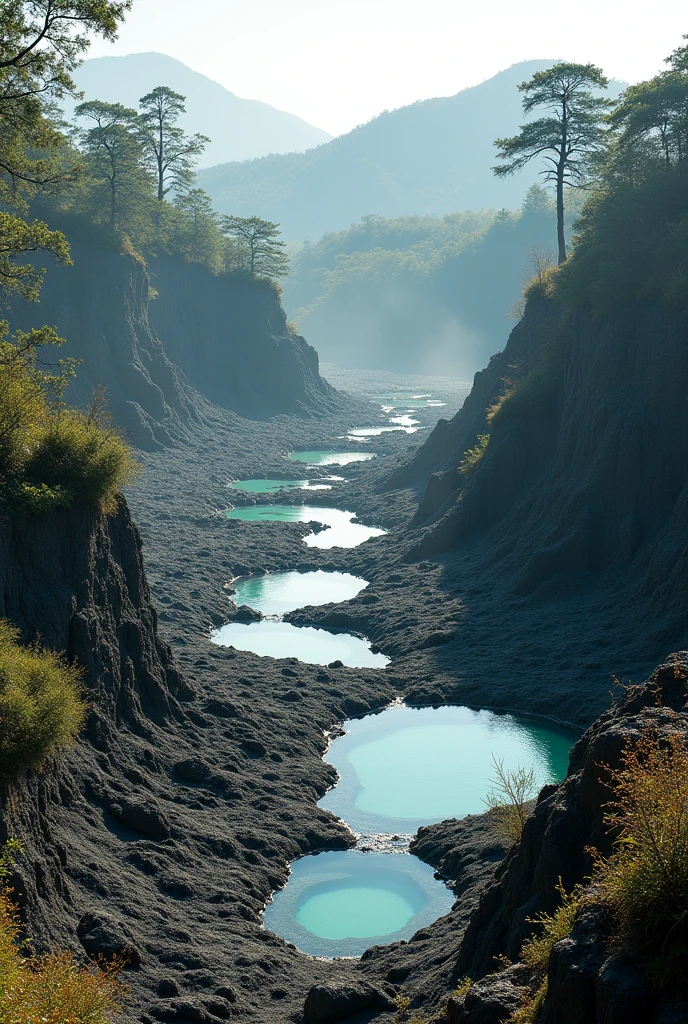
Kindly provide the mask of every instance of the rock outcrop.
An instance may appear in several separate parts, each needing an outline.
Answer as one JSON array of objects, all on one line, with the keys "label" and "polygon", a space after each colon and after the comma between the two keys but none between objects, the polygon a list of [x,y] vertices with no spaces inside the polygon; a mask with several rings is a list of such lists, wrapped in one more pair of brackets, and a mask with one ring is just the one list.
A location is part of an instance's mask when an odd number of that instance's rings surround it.
[{"label": "rock outcrop", "polygon": [[[520,841],[498,869],[495,883],[486,891],[467,927],[454,968],[452,982],[466,976],[481,981],[472,994],[452,1001],[450,1019],[458,1024],[500,1024],[514,1008],[514,995],[526,983],[522,966],[495,975],[496,957],[505,957],[517,963],[523,942],[533,931],[532,918],[541,912],[552,913],[558,904],[557,886],[561,883],[568,892],[588,878],[592,870],[591,848],[607,856],[613,839],[604,822],[604,806],[609,799],[605,766],[618,767],[625,745],[638,737],[646,723],[655,724],[661,732],[688,731],[686,683],[688,676],[688,652],[674,656],[656,670],[646,684],[627,689],[619,702],[592,725],[572,750],[568,775],[560,785],[544,787]],[[601,908],[591,905],[582,911],[569,937],[555,944],[549,963],[548,986],[542,1017],[542,1024],[646,1024],[688,1019],[688,1002],[683,995],[654,989],[637,964],[614,953],[614,924]]]},{"label": "rock outcrop", "polygon": [[89,404],[95,388],[105,386],[114,420],[140,449],[154,451],[185,439],[214,417],[212,405],[249,417],[265,418],[283,413],[313,415],[328,410],[336,393],[319,375],[317,352],[288,325],[277,289],[266,282],[216,275],[201,266],[169,258],[152,259],[147,265],[138,257],[76,238],[72,243],[73,266],[54,266],[46,276],[39,304],[16,302],[12,312],[13,325],[25,328],[47,324],[54,325],[67,344],[41,357],[52,362],[68,357],[78,360],[78,370],[66,393],[67,401],[82,408]]},{"label": "rock outcrop", "polygon": [[178,366],[195,389],[221,407],[251,418],[260,418],[281,413],[306,414],[326,410],[335,392],[320,376],[316,351],[288,325],[277,288],[269,283],[240,276],[214,275],[204,267],[167,258],[159,258],[149,263],[150,278],[157,296],[149,305],[150,324],[163,342],[168,357]]}]

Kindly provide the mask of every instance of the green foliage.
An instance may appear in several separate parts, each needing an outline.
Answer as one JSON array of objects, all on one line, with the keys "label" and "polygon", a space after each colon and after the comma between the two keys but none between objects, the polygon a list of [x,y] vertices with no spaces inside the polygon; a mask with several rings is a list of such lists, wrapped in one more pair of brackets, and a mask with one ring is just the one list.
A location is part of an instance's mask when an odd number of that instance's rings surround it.
[{"label": "green foliage", "polygon": [[110,228],[126,230],[137,218],[145,214],[145,207],[152,199],[152,179],[144,165],[144,153],[138,136],[136,112],[123,106],[94,100],[79,104],[75,111],[77,117],[86,121],[88,126],[79,130],[77,136],[85,155],[87,178],[85,184],[86,202],[95,219],[106,222]]},{"label": "green foliage", "polygon": [[227,269],[246,272],[252,277],[280,278],[289,274],[289,259],[284,251],[285,243],[279,239],[279,225],[255,217],[243,218],[224,215],[221,219],[221,231],[227,237],[229,244],[225,249]]},{"label": "green foliage", "polygon": [[521,950],[521,961],[533,969],[542,973],[546,973],[553,946],[570,934],[580,910],[583,891],[578,885],[571,893],[567,893],[563,887],[560,878],[557,890],[561,898],[561,904],[551,915],[543,913],[527,920],[531,923],[536,924],[542,929],[526,940]]},{"label": "green foliage", "polygon": [[464,475],[468,476],[472,476],[477,469],[480,463],[484,457],[490,440],[490,434],[477,434],[475,446],[466,450],[459,465],[459,472]]},{"label": "green foliage", "polygon": [[466,975],[465,977],[461,979],[452,994],[456,997],[460,998],[466,995],[470,990],[472,986],[472,979]]},{"label": "green foliage", "polygon": [[[12,898],[11,889],[0,888],[0,1018],[4,1024],[109,1024],[119,1012],[126,988],[117,980],[123,966],[119,963],[105,964],[100,967],[82,968],[70,953],[52,953],[40,957],[29,954],[30,942],[20,940],[21,930],[18,911]],[[22,846],[15,840],[9,840],[0,850],[0,882],[6,878]]]},{"label": "green foliage", "polygon": [[524,943],[521,950],[521,959],[534,973],[534,990],[526,995],[521,1005],[508,1018],[508,1024],[536,1024],[540,1019],[547,991],[547,973],[550,955],[554,945],[569,935],[574,925],[582,904],[583,888],[577,885],[571,894],[567,893],[563,887],[560,878],[557,890],[561,898],[561,904],[553,914],[541,914],[534,918],[528,918],[529,922],[538,925],[540,930],[529,937]]},{"label": "green foliage", "polygon": [[604,819],[616,837],[614,853],[607,859],[598,857],[593,881],[595,897],[611,908],[617,922],[617,940],[625,951],[643,959],[655,981],[663,983],[676,978],[675,967],[688,958],[688,740],[682,720],[675,716],[672,734],[663,736],[653,723],[647,721],[637,741],[628,744],[623,754],[620,769],[607,769],[612,796]]},{"label": "green foliage", "polygon": [[535,769],[526,770],[522,765],[512,770],[505,768],[503,761],[493,756],[492,761],[495,778],[490,780],[492,787],[484,801],[488,808],[494,829],[509,846],[520,839],[528,813],[528,805],[536,793]]},{"label": "green foliage", "polygon": [[139,106],[141,111],[136,120],[136,126],[146,162],[156,181],[157,199],[161,202],[171,191],[183,193],[191,188],[193,181],[193,170],[209,139],[199,133],[189,138],[177,125],[178,118],[185,112],[185,97],[164,86],[159,86],[140,99]]},{"label": "green foliage", "polygon": [[137,468],[129,447],[116,430],[106,423],[74,409],[62,409],[54,413],[40,429],[30,455],[24,466],[26,480],[58,491],[63,496],[68,496],[69,504],[93,504],[108,514],[116,510],[118,492],[133,481]]},{"label": "green foliage", "polygon": [[605,148],[606,141],[603,119],[612,102],[594,95],[592,89],[607,89],[608,81],[599,69],[591,64],[584,65],[561,62],[544,71],[537,72],[531,80],[521,84],[518,89],[524,94],[523,109],[527,115],[537,109],[545,110],[545,115],[522,125],[519,135],[509,138],[497,139],[498,159],[503,162],[492,169],[498,177],[504,177],[520,170],[534,158],[541,158],[544,164],[542,174],[545,181],[554,183],[557,197],[557,231],[559,264],[567,258],[564,225],[564,189],[586,184],[590,176],[590,158]]},{"label": "green foliage", "polygon": [[83,722],[85,707],[81,694],[81,672],[74,666],[70,665],[59,655],[38,646],[22,647],[19,642],[19,631],[5,621],[0,621],[0,778],[7,780],[28,769],[38,767],[49,754],[69,745],[75,740]]},{"label": "green foliage", "polygon": [[567,305],[604,313],[641,302],[658,301],[684,309],[688,308],[688,89],[687,47],[680,47],[667,60],[670,69],[648,81],[633,85],[623,94],[609,118],[610,144],[607,156],[598,166],[598,186],[587,203],[578,224],[574,257],[556,278],[554,295]]},{"label": "green foliage", "polygon": [[492,427],[523,417],[535,417],[546,415],[551,409],[563,378],[564,366],[564,355],[567,337],[566,322],[561,322],[558,327],[548,326],[546,335],[541,342],[539,359],[533,368],[524,375],[520,374],[518,367],[514,367],[516,378],[515,383],[507,382],[507,388],[488,411],[487,418]]}]

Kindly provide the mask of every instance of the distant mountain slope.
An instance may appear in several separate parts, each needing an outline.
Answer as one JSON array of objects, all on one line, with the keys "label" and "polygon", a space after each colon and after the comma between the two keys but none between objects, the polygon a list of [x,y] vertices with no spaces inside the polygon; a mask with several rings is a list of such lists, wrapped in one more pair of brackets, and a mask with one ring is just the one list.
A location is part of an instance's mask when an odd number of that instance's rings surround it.
[{"label": "distant mountain slope", "polygon": [[[139,99],[157,85],[166,85],[186,96],[187,112],[181,123],[183,128],[191,133],[200,132],[211,139],[201,162],[202,167],[229,161],[244,161],[274,153],[300,152],[327,142],[331,137],[328,133],[309,124],[295,115],[276,109],[265,103],[238,97],[219,84],[169,56],[152,52],[89,59],[73,74],[78,87],[86,94],[86,98],[117,102],[136,108]],[[71,115],[72,104],[66,112]]]},{"label": "distant mountain slope", "polygon": [[[537,172],[534,165],[509,179],[497,180],[490,170],[495,161],[494,139],[515,133],[524,119],[517,85],[554,62],[550,60],[535,60],[517,64],[487,81],[451,97],[426,100],[381,115],[353,131],[305,154],[268,157],[242,164],[235,163],[204,170],[198,177],[220,211],[243,215],[256,214],[280,223],[288,240],[315,240],[327,231],[343,229],[369,212],[390,218],[410,214],[442,214],[458,210],[519,207]],[[620,90],[619,83],[613,83],[612,96]]]}]

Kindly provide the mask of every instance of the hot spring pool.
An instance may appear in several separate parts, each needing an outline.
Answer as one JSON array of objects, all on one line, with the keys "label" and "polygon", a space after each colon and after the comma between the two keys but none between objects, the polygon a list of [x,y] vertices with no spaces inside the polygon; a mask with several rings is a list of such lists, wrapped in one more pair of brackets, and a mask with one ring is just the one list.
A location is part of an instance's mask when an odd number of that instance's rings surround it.
[{"label": "hot spring pool", "polygon": [[334,740],[324,758],[339,771],[339,781],[318,804],[344,819],[355,832],[412,833],[423,825],[453,817],[459,818],[485,811],[484,798],[494,774],[492,757],[503,760],[506,768],[534,767],[538,786],[563,779],[568,766],[568,752],[578,736],[553,725],[484,710],[476,711],[466,707],[415,708],[395,705],[378,714],[344,723],[345,735]]},{"label": "hot spring pool", "polygon": [[252,623],[231,622],[211,632],[211,640],[215,644],[274,658],[296,658],[305,663],[325,666],[338,660],[347,667],[384,669],[391,659],[380,653],[374,653],[369,642],[352,634],[341,632],[331,632],[325,629],[305,626],[297,626],[281,621],[263,620]]},{"label": "hot spring pool", "polygon": [[406,939],[450,910],[454,900],[451,890],[435,879],[432,867],[408,854],[371,854],[353,850],[305,857],[293,864],[288,885],[276,893],[266,909],[264,919],[266,927],[295,945],[303,952],[316,956],[359,956],[372,945]]},{"label": "hot spring pool", "polygon": [[249,507],[224,510],[221,514],[228,519],[249,522],[317,522],[326,528],[318,533],[307,534],[303,542],[310,547],[325,549],[336,547],[353,548],[372,537],[383,535],[387,531],[354,522],[355,513],[323,506],[258,505]]},{"label": "hot spring pool", "polygon": [[[413,833],[423,824],[485,811],[484,799],[494,774],[492,756],[503,761],[506,768],[534,767],[538,786],[564,778],[568,765],[568,752],[578,735],[554,725],[465,707],[419,708],[393,706],[380,713],[344,723],[345,734],[333,741],[325,758],[339,770],[339,782],[318,804],[336,813],[358,833]],[[294,863],[287,886],[275,893],[265,912],[265,926],[306,953],[324,957],[359,956],[370,946],[406,939],[450,910],[454,896],[425,863],[406,853],[367,853],[357,850],[304,857]]]},{"label": "hot spring pool", "polygon": [[282,615],[305,606],[348,601],[357,596],[368,584],[366,580],[344,572],[318,570],[308,572],[288,571],[235,579],[233,584],[235,591],[233,599],[237,605],[246,605],[268,616]]}]

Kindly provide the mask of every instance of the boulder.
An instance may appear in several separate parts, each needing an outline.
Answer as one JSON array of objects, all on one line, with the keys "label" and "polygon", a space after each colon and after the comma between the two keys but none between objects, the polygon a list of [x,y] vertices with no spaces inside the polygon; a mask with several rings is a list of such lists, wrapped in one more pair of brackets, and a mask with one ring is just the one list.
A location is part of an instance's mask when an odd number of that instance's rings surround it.
[{"label": "boulder", "polygon": [[368,983],[332,983],[313,986],[308,993],[304,1006],[304,1024],[326,1024],[345,1020],[356,1013],[367,1010],[392,1010],[396,1008],[393,1000],[388,994]]},{"label": "boulder", "polygon": [[77,929],[77,934],[86,953],[93,959],[102,958],[106,960],[120,959],[137,968],[141,962],[141,955],[134,943],[132,935],[127,927],[106,914],[88,912],[81,917]]}]

